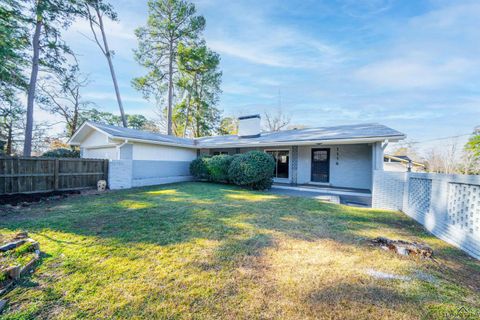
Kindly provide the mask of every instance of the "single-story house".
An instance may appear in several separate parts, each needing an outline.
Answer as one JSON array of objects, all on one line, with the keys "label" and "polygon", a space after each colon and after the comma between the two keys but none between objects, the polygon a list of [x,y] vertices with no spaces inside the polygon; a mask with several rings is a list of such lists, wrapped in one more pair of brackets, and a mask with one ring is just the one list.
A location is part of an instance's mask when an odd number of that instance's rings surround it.
[{"label": "single-story house", "polygon": [[189,179],[189,163],[200,155],[235,154],[258,150],[271,154],[276,160],[274,178],[276,182],[294,184],[309,184],[362,189],[372,189],[373,170],[383,170],[384,158],[384,150],[388,143],[405,139],[405,134],[380,124],[363,124],[289,130],[274,132],[261,132],[260,115],[239,117],[238,135],[214,136],[190,139],[90,122],[85,122],[70,139],[70,145],[80,146],[81,157],[110,159],[111,170],[120,170],[128,181],[114,181],[111,173],[109,178],[110,187],[128,187],[164,183]]}]

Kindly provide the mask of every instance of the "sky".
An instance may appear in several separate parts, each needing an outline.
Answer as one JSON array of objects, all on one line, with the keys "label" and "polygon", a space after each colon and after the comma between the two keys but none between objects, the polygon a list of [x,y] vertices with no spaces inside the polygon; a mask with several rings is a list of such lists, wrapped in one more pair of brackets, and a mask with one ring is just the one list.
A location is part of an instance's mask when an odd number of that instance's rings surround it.
[{"label": "sky", "polygon": [[[292,124],[314,127],[378,122],[403,132],[421,149],[445,143],[453,139],[435,140],[444,137],[459,136],[456,140],[462,143],[480,122],[480,1],[411,0],[237,0],[196,0],[197,12],[206,18],[207,23],[204,36],[209,47],[220,54],[223,74],[222,93],[218,107],[227,115],[235,116],[255,113],[274,112],[279,108],[291,116]],[[133,51],[137,46],[134,29],[145,24],[147,17],[147,2],[142,0],[116,0],[112,2],[119,16],[119,22],[107,22],[107,33],[111,48],[115,52],[114,63],[126,112],[154,116],[156,107],[131,86],[131,80],[145,72],[134,59]],[[87,22],[77,21],[64,34],[64,38],[78,56],[81,70],[89,75],[91,82],[84,92],[85,98],[96,103],[100,109],[118,113],[115,97],[107,63],[96,45],[88,39],[90,33]],[[39,117],[52,117],[40,111]]]}]

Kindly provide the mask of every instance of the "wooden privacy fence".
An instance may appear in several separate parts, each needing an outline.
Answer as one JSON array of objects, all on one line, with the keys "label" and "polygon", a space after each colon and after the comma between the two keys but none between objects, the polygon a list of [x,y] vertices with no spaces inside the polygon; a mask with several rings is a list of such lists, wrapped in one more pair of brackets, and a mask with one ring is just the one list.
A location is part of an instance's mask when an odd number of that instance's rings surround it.
[{"label": "wooden privacy fence", "polygon": [[59,191],[77,190],[95,187],[98,180],[108,180],[108,160],[98,159],[56,158],[13,157],[0,157],[0,194],[33,193]]}]

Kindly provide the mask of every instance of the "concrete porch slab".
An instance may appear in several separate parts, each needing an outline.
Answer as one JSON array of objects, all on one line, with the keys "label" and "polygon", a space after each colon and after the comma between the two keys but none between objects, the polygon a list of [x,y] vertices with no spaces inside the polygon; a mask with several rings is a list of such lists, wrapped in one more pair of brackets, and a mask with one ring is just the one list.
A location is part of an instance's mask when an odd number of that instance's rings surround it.
[{"label": "concrete porch slab", "polygon": [[366,190],[356,189],[336,188],[319,186],[304,186],[302,185],[296,186],[285,184],[277,184],[277,183],[272,186],[271,192],[277,194],[301,197],[305,197],[318,199],[322,201],[327,201],[333,203],[338,203],[346,205],[362,207],[371,207],[372,200],[370,191]]},{"label": "concrete porch slab", "polygon": [[322,193],[334,195],[345,195],[354,196],[371,197],[371,193],[369,190],[359,189],[355,189],[332,187],[327,186],[309,185],[294,185],[274,183],[272,188],[290,190],[302,191],[307,192]]}]

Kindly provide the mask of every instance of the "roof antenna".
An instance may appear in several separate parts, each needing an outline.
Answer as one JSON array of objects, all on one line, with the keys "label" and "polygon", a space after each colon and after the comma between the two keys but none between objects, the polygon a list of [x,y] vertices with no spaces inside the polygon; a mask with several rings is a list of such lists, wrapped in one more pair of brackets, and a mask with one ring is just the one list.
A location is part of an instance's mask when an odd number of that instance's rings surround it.
[{"label": "roof antenna", "polygon": [[278,108],[280,111],[281,107],[281,89],[282,88],[278,87]]}]

